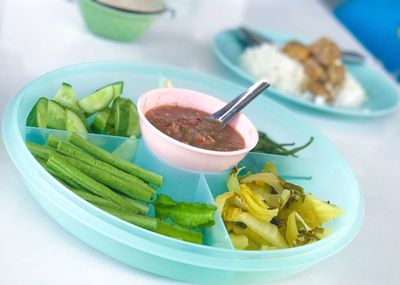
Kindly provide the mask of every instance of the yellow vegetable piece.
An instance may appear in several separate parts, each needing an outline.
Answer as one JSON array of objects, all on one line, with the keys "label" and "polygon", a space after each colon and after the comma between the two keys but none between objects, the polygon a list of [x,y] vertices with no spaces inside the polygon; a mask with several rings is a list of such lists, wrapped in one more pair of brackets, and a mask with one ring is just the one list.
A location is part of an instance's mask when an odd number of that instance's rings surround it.
[{"label": "yellow vegetable piece", "polygon": [[256,243],[261,246],[266,246],[273,247],[272,244],[263,238],[248,227],[247,227],[243,230],[243,234],[245,234],[248,238]]},{"label": "yellow vegetable piece", "polygon": [[231,204],[232,205],[241,209],[245,211],[248,211],[248,209],[247,205],[243,200],[240,195],[236,194],[229,200]]},{"label": "yellow vegetable piece", "polygon": [[228,177],[227,184],[228,190],[231,192],[239,192],[240,190],[239,182],[238,177],[239,172],[245,167],[240,168],[234,167],[232,172],[230,176]]},{"label": "yellow vegetable piece", "polygon": [[277,226],[270,223],[266,223],[261,221],[254,217],[250,214],[246,212],[242,212],[239,208],[230,208],[229,211],[229,217],[231,221],[244,223],[248,227],[252,230],[270,243],[278,248],[286,248],[287,244],[285,240],[279,231]]},{"label": "yellow vegetable piece", "polygon": [[270,250],[277,249],[277,248],[273,246],[263,245],[260,247],[260,250]]},{"label": "yellow vegetable piece", "polygon": [[293,211],[288,217],[287,222],[286,235],[286,239],[288,243],[290,246],[294,246],[294,243],[296,239],[297,239],[299,234],[299,230],[297,224],[299,223],[304,227],[305,231],[310,231],[312,230],[305,222],[302,218],[297,212]]},{"label": "yellow vegetable piece", "polygon": [[249,240],[249,244],[247,248],[245,249],[248,250],[260,250],[260,246],[255,243],[255,242],[250,239]]},{"label": "yellow vegetable piece", "polygon": [[222,215],[223,214],[223,210],[227,200],[232,197],[235,193],[233,192],[226,192],[218,196],[215,200],[217,207],[218,212]]},{"label": "yellow vegetable piece", "polygon": [[304,220],[311,228],[321,227],[322,223],[327,222],[337,217],[342,214],[342,210],[332,205],[325,202],[321,201],[309,194],[305,197],[304,201],[300,201],[290,204],[288,208],[283,208],[280,212],[278,216],[283,220],[287,219],[289,215],[292,211],[296,211]]},{"label": "yellow vegetable piece", "polygon": [[281,184],[280,185],[280,180],[277,176],[272,173],[257,173],[248,176],[241,180],[242,183],[261,182],[265,183],[273,187],[275,191],[279,194],[284,190]]},{"label": "yellow vegetable piece", "polygon": [[265,222],[270,222],[273,217],[277,216],[279,210],[278,209],[270,210],[268,209],[266,204],[262,201],[263,200],[256,195],[258,194],[253,193],[248,186],[244,184],[240,184],[240,186],[241,190],[239,194],[242,199],[244,200],[251,215]]},{"label": "yellow vegetable piece", "polygon": [[229,234],[230,238],[232,243],[236,250],[237,249],[242,250],[246,249],[249,245],[249,242],[247,236],[243,235]]},{"label": "yellow vegetable piece", "polygon": [[269,163],[266,163],[262,171],[263,172],[268,172],[266,173],[270,172],[274,174],[276,176],[278,176],[278,174],[277,170],[275,166],[272,162],[267,162]]}]

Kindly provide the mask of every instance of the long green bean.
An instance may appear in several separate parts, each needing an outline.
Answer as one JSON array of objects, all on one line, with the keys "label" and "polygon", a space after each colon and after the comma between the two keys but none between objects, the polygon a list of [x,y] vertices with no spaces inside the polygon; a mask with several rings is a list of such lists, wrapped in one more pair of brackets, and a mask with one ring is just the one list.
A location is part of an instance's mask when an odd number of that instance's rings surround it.
[{"label": "long green bean", "polygon": [[151,193],[132,184],[127,181],[113,175],[108,172],[92,166],[82,161],[69,157],[60,155],[64,161],[72,165],[84,173],[97,181],[102,183],[107,186],[117,190],[127,195],[127,196],[149,202],[152,197]]},{"label": "long green bean", "polygon": [[146,190],[152,194],[156,194],[156,190],[148,184],[139,178],[123,171],[107,163],[97,159],[92,156],[83,150],[75,146],[68,143],[62,142],[57,143],[57,152],[84,162],[92,166],[107,172],[115,176],[125,180],[130,183],[134,187],[140,189]]},{"label": "long green bean", "polygon": [[132,204],[139,209],[139,213],[143,214],[147,214],[149,210],[149,206],[139,202],[134,199],[130,198],[131,197],[122,196],[125,200]]},{"label": "long green bean", "polygon": [[122,159],[93,144],[76,134],[72,133],[68,138],[68,141],[78,147],[86,151],[90,154],[98,159],[108,163],[126,172],[136,176],[148,182],[160,187],[162,186],[163,178],[162,176],[151,171],[145,169],[139,166]]},{"label": "long green bean", "polygon": [[55,150],[51,148],[38,144],[30,142],[25,142],[27,147],[34,156],[37,157],[47,160],[50,154],[55,152]]},{"label": "long green bean", "polygon": [[[70,190],[80,197],[88,202],[97,206],[99,205],[105,207],[116,210],[117,211],[125,212],[126,214],[130,214],[128,211],[122,208],[118,205],[111,201],[98,196],[92,194],[86,191],[84,191],[77,189],[71,187]],[[137,211],[131,212],[136,215],[139,211],[139,209],[138,208]]]},{"label": "long green bean", "polygon": [[155,218],[141,215],[133,214],[127,214],[126,212],[113,209],[100,205],[99,205],[94,204],[103,210],[121,219],[138,226],[152,231],[156,231],[157,227],[157,219]]},{"label": "long green bean", "polygon": [[46,160],[43,159],[39,157],[36,157],[37,160],[47,172],[53,176],[60,182],[65,186],[68,188],[72,188],[71,187],[78,189],[81,189],[81,187],[76,183],[72,180],[67,177],[64,176],[59,173],[51,168],[46,164]]},{"label": "long green bean", "polygon": [[112,201],[123,208],[131,211],[136,213],[137,209],[133,204],[126,201],[126,200],[106,186],[98,182],[94,179],[84,173],[64,160],[59,154],[54,153],[49,156],[46,164],[55,171],[62,175],[62,176],[67,177],[82,187],[95,194],[108,200]]}]

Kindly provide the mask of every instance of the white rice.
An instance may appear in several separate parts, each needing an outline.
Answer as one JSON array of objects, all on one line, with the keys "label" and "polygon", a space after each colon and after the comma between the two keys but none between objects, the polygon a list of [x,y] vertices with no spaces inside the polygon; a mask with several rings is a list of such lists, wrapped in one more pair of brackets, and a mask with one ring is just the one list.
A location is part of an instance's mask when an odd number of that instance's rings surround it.
[{"label": "white rice", "polygon": [[366,100],[366,96],[365,91],[355,78],[348,72],[346,72],[345,80],[342,86],[338,89],[334,91],[335,100],[334,102],[336,106],[341,107],[358,107]]},{"label": "white rice", "polygon": [[300,95],[303,84],[306,79],[302,64],[294,60],[279,50],[279,48],[273,45],[267,44],[262,44],[261,46],[246,49],[240,58],[240,63],[241,67],[257,79],[267,79],[273,87],[283,92],[295,95]]},{"label": "white rice", "polygon": [[[273,87],[283,93],[301,97],[307,100],[313,101],[319,105],[324,105],[328,103],[320,96],[314,96],[308,92],[304,92],[303,88],[307,80],[307,78],[302,64],[280,51],[279,47],[265,43],[259,46],[248,48],[243,52],[239,60],[239,65],[247,72],[257,79],[267,79]],[[334,104],[339,107],[356,107],[362,104],[366,98],[365,91],[355,79],[350,74],[346,72],[345,80],[342,87],[333,91],[335,98]]]}]

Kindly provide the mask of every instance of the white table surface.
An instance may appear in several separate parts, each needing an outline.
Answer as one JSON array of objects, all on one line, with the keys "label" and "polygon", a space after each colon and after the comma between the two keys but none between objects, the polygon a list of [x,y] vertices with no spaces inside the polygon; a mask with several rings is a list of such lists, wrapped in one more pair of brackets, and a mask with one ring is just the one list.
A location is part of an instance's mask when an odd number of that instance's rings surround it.
[{"label": "white table surface", "polygon": [[[325,34],[340,43],[342,47],[365,51],[357,41],[316,0],[254,1],[235,0],[217,1],[169,0],[174,5],[178,5],[178,18],[172,19],[165,16],[156,23],[147,34],[135,43],[118,43],[98,38],[87,32],[75,4],[71,1],[57,0],[1,0],[0,5],[0,109],[2,110],[9,99],[24,85],[38,76],[55,68],[85,61],[118,59],[177,65],[231,79],[238,80],[218,63],[212,53],[210,43],[213,35],[222,29],[244,23],[293,34],[312,39]],[[291,108],[307,122],[316,127],[332,141],[348,160],[356,175],[365,196],[366,208],[365,221],[359,234],[353,242],[340,253],[295,276],[272,284],[397,284],[400,276],[398,268],[398,245],[400,240],[398,183],[400,152],[400,111],[386,118],[370,120],[344,120],[315,114]],[[86,245],[55,223],[36,203],[25,188],[16,169],[11,162],[1,140],[0,145],[0,244],[0,284],[172,284],[181,283],[137,270],[107,257]],[[369,63],[379,69],[379,64],[368,55]],[[229,2],[229,11],[221,13]],[[197,11],[191,14],[190,9]]]}]

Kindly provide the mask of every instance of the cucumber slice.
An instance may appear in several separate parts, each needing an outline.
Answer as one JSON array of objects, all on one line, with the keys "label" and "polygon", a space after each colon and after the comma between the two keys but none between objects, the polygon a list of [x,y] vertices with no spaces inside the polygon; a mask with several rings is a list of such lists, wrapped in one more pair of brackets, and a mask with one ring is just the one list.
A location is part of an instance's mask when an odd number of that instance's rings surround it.
[{"label": "cucumber slice", "polygon": [[140,128],[138,111],[137,110],[136,106],[133,102],[129,100],[130,101],[129,112],[129,122],[128,129],[126,135],[127,136],[129,137],[134,136],[137,138],[138,138],[141,136],[141,132]]},{"label": "cucumber slice", "polygon": [[114,100],[113,108],[114,116],[114,124],[115,132],[114,130],[115,135],[120,136],[130,137],[132,136],[139,137],[140,135],[139,119],[136,107],[130,99],[124,98],[118,98]]},{"label": "cucumber slice", "polygon": [[104,129],[105,134],[110,135],[115,135],[115,118],[113,108],[114,110],[114,102],[112,108],[112,109],[106,124],[105,131]]},{"label": "cucumber slice", "polygon": [[114,99],[118,97],[122,94],[124,85],[124,82],[123,81],[119,81],[119,82],[112,83],[114,90],[114,96],[113,100]]},{"label": "cucumber slice", "polygon": [[88,132],[85,122],[82,121],[79,115],[77,115],[74,111],[70,109],[67,109],[65,110],[66,114],[66,120],[65,129],[68,131],[87,132]]},{"label": "cucumber slice", "polygon": [[79,107],[77,98],[75,92],[70,84],[63,82],[57,92],[53,100],[60,104],[62,106],[66,108],[68,108],[74,111],[75,113],[84,115],[83,114],[83,110]]},{"label": "cucumber slice", "polygon": [[38,99],[38,100],[32,109],[27,118],[26,125],[29,126],[34,127],[47,128],[47,117],[48,101],[50,101],[46,98],[42,97]]},{"label": "cucumber slice", "polygon": [[135,157],[139,145],[139,141],[135,139],[127,139],[127,140],[118,146],[112,153],[114,155],[118,157],[128,161],[132,161]]},{"label": "cucumber slice", "polygon": [[103,134],[105,133],[106,125],[111,112],[111,109],[108,107],[96,114],[96,116],[93,121],[91,125],[91,129],[94,133]]},{"label": "cucumber slice", "polygon": [[100,111],[107,107],[112,100],[118,97],[121,93],[123,89],[123,82],[115,82],[97,90],[88,96],[82,99],[78,102],[79,106],[89,115],[95,112]]},{"label": "cucumber slice", "polygon": [[47,128],[63,130],[65,130],[66,120],[66,116],[65,109],[60,104],[55,101],[51,100],[48,101],[47,118]]}]

